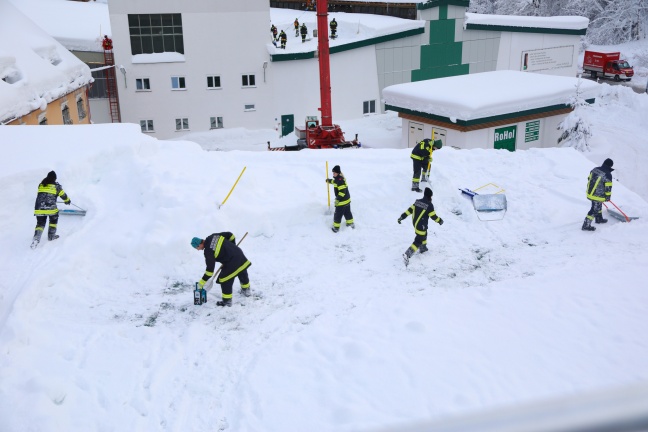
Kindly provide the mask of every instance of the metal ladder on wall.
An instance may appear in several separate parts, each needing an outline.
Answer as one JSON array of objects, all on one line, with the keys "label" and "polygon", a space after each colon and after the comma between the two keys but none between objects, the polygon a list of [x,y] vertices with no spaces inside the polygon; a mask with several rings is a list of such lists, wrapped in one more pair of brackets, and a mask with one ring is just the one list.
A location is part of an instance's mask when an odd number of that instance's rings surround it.
[{"label": "metal ladder on wall", "polygon": [[[107,91],[107,95],[109,100],[109,104],[111,117],[111,121],[119,123],[121,122],[119,106],[119,102],[116,77],[115,67],[110,67],[105,70]],[[107,66],[114,66],[114,58],[112,50],[104,50],[104,64]]]}]

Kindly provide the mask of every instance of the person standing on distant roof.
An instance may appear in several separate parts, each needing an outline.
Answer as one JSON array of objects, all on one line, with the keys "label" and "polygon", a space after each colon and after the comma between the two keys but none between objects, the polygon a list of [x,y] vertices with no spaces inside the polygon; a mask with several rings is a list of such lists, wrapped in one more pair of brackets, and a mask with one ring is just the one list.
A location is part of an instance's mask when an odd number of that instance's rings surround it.
[{"label": "person standing on distant roof", "polygon": [[70,205],[71,201],[64,191],[61,185],[57,182],[57,176],[54,171],[50,171],[44,179],[40,182],[35,203],[35,208],[34,215],[36,216],[37,222],[31,246],[32,249],[36,248],[39,243],[49,216],[48,240],[51,241],[60,238],[56,235],[59,212],[57,205],[57,198],[60,197],[66,205]]},{"label": "person standing on distant roof", "polygon": [[306,38],[308,31],[306,26],[305,23],[302,23],[300,30],[301,35],[302,39],[302,43],[306,42]]},{"label": "person standing on distant roof", "polygon": [[272,34],[273,42],[277,40],[277,31],[278,33],[277,27],[273,24],[272,24],[270,29]]},{"label": "person standing on distant roof", "polygon": [[299,32],[300,26],[298,19],[296,18],[294,22],[295,37],[297,37],[299,36]]},{"label": "person standing on distant roof", "polygon": [[280,34],[279,32],[279,36],[281,43],[281,49],[285,49],[287,41],[287,34],[283,31],[285,30],[281,30]]},{"label": "person standing on distant roof", "polygon": [[222,263],[222,269],[216,282],[221,285],[222,296],[222,300],[215,303],[219,306],[226,306],[231,307],[232,303],[232,291],[235,277],[238,277],[241,287],[240,294],[248,298],[251,294],[250,284],[247,269],[252,264],[245,256],[243,252],[236,243],[234,234],[230,232],[213,233],[203,240],[195,236],[191,241],[191,246],[200,251],[204,251],[204,255],[206,264],[206,269],[202,278],[198,283],[200,288],[204,288],[206,282],[214,276],[215,265],[216,261]]},{"label": "person standing on distant roof", "polygon": [[354,221],[351,211],[350,202],[351,204],[350,192],[344,176],[338,164],[332,168],[333,179],[326,179],[325,181],[334,186],[335,196],[335,209],[332,230],[335,234],[339,231],[341,224],[342,217],[346,218],[346,224],[348,227],[355,228]]},{"label": "person standing on distant roof", "polygon": [[338,36],[336,36],[337,25],[338,25],[334,17],[330,23],[331,37],[333,39],[334,39]]},{"label": "person standing on distant roof", "polygon": [[411,257],[417,250],[421,253],[428,251],[427,244],[428,217],[441,225],[445,222],[436,213],[432,201],[432,190],[426,186],[423,198],[416,200],[398,219],[399,224],[411,214],[415,233],[415,238],[412,245],[406,251],[403,255],[406,267]]},{"label": "person standing on distant roof", "polygon": [[586,193],[587,198],[591,201],[591,208],[584,220],[582,230],[589,231],[595,231],[596,228],[591,226],[592,221],[598,224],[606,223],[608,219],[604,219],[602,215],[602,206],[604,202],[611,201],[612,183],[613,160],[607,158],[600,167],[594,168],[589,174]]}]

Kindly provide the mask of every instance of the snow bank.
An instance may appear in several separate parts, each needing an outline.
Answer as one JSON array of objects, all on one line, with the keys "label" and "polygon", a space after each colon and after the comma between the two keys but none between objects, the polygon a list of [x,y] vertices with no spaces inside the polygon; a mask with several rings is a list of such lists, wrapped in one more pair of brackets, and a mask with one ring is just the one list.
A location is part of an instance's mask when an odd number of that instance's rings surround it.
[{"label": "snow bank", "polygon": [[[410,192],[411,166],[408,149],[329,150],[292,152],[203,152],[197,144],[180,141],[159,141],[140,133],[138,125],[92,125],[68,127],[0,127],[0,141],[6,144],[0,163],[0,182],[7,205],[0,207],[0,343],[0,415],[4,430],[212,430],[243,431],[366,430],[491,407],[647,379],[648,340],[643,326],[648,309],[648,293],[645,289],[648,236],[648,203],[616,180],[612,199],[643,219],[627,224],[613,220],[592,234],[579,230],[589,205],[583,193],[587,174],[594,164],[572,149],[537,149],[519,152],[442,149],[435,154],[431,180],[436,211],[445,221],[444,226],[430,225],[428,254],[414,256],[407,270],[399,257],[414,238],[409,218],[400,226],[395,220],[420,195]],[[247,236],[242,246],[249,259],[252,289],[264,297],[244,299],[235,294],[233,308],[217,309],[218,288],[210,293],[207,305],[193,307],[191,287],[204,271],[203,255],[189,247],[190,238],[224,230]],[[35,222],[32,213],[37,183],[53,168],[73,203],[89,210],[86,217],[61,217],[58,241],[28,249]],[[324,179],[326,162],[340,165],[348,180],[357,229],[331,234]],[[476,188],[491,181],[505,188],[510,210],[501,222],[481,223],[458,187]],[[227,203],[218,209],[243,167],[248,168]]]}]

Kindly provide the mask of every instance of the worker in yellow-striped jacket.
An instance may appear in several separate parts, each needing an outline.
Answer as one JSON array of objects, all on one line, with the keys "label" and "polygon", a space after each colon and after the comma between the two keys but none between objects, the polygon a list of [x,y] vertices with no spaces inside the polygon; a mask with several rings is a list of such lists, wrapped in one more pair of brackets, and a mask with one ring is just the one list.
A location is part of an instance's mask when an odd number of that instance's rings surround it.
[{"label": "worker in yellow-striped jacket", "polygon": [[34,214],[37,219],[37,224],[35,230],[31,247],[35,248],[39,243],[47,222],[49,216],[48,240],[54,240],[60,237],[56,234],[59,212],[57,205],[57,199],[60,197],[67,206],[72,202],[61,186],[57,181],[57,174],[51,170],[38,186],[38,191],[35,203],[35,209]]}]

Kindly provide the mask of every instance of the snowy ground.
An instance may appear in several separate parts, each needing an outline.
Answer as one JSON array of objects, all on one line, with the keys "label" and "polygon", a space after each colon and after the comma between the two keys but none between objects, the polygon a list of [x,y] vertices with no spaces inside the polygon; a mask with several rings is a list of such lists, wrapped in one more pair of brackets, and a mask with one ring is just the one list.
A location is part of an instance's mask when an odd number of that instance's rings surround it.
[{"label": "snowy ground", "polygon": [[[270,131],[215,131],[201,139],[208,152],[188,141],[158,141],[140,133],[137,125],[1,127],[0,183],[7,204],[0,209],[0,419],[3,432],[123,430],[328,431],[373,430],[443,416],[647,380],[648,337],[646,333],[648,258],[648,194],[646,177],[648,97],[624,88],[608,86],[588,115],[595,129],[591,152],[583,155],[568,147],[514,152],[444,148],[435,154],[432,173],[435,206],[445,225],[430,224],[430,253],[414,257],[406,270],[400,257],[414,237],[409,218],[400,226],[395,220],[420,195],[410,191],[411,165],[408,149],[397,149],[400,137],[399,120],[391,114],[342,123],[347,134],[358,133],[366,149],[288,152],[242,151],[233,148],[265,149],[265,141],[282,144]],[[257,299],[236,297],[231,309],[217,309],[218,286],[205,306],[193,306],[191,288],[205,270],[202,255],[190,247],[189,240],[223,230],[249,234],[241,246],[249,258],[252,289],[264,295]],[[53,168],[75,204],[88,209],[87,217],[60,217],[58,241],[28,249],[35,222],[32,213],[37,183]],[[640,220],[625,224],[612,219],[593,234],[579,230],[589,205],[583,194],[589,170],[610,155],[615,161],[614,201]],[[348,179],[357,229],[331,234],[325,180],[325,162],[340,165]],[[491,181],[505,188],[510,210],[501,222],[481,222],[458,188],[475,188]],[[244,166],[246,171],[225,206],[218,208]]]}]

